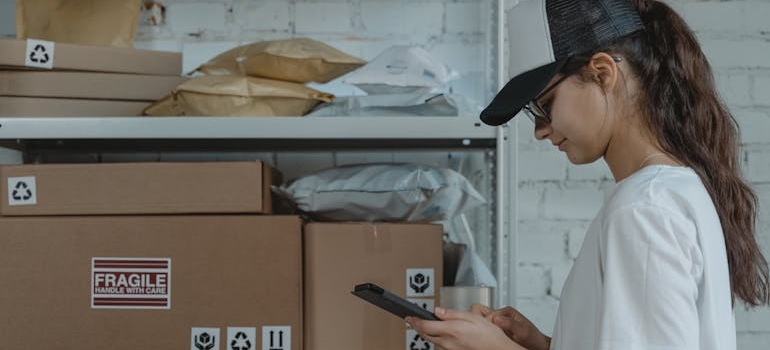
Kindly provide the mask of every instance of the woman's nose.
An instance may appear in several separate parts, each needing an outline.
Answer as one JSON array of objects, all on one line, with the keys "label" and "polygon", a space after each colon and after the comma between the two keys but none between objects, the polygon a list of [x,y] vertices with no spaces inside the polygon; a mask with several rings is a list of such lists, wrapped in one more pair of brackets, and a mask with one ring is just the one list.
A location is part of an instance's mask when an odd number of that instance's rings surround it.
[{"label": "woman's nose", "polygon": [[547,138],[551,131],[550,124],[544,122],[536,119],[535,124],[534,131],[534,135],[537,140],[542,140],[546,138]]}]

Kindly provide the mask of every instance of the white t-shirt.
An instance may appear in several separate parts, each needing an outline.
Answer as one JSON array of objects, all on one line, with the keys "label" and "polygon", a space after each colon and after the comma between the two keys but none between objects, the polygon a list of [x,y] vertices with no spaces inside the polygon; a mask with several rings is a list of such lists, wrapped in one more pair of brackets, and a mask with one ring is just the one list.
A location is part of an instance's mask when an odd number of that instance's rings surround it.
[{"label": "white t-shirt", "polygon": [[691,168],[656,165],[643,168],[617,184],[608,195],[599,213],[590,226],[580,252],[564,285],[550,350],[625,350],[648,349],[736,350],[735,326],[725,245],[720,221],[710,196],[695,172]]}]

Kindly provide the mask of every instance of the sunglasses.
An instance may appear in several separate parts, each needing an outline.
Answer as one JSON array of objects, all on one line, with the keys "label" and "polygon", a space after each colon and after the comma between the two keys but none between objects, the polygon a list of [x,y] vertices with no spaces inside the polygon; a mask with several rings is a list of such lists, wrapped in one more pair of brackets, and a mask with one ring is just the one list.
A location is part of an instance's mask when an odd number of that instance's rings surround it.
[{"label": "sunglasses", "polygon": [[546,124],[551,124],[550,112],[540,105],[537,101],[551,91],[566,79],[570,75],[564,75],[551,85],[544,90],[526,105],[523,108],[525,113],[528,117],[533,123],[537,123],[539,121]]},{"label": "sunglasses", "polygon": [[[555,88],[561,83],[568,78],[572,74],[565,74],[551,85],[544,90],[526,105],[523,108],[529,119],[534,123],[541,122],[541,123],[550,124],[551,120],[550,111],[541,106],[537,101]],[[618,56],[613,56],[612,59],[618,63],[622,61],[622,57]],[[569,60],[576,58],[574,57],[570,57]]]}]

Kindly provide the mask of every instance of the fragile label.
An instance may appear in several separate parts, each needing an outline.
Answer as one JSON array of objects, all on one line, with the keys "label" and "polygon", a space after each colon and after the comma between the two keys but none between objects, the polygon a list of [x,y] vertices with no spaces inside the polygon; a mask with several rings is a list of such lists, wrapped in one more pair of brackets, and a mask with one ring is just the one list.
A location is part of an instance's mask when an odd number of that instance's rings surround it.
[{"label": "fragile label", "polygon": [[109,308],[169,309],[171,292],[171,258],[138,258],[96,257],[92,259],[91,292],[92,308]]}]

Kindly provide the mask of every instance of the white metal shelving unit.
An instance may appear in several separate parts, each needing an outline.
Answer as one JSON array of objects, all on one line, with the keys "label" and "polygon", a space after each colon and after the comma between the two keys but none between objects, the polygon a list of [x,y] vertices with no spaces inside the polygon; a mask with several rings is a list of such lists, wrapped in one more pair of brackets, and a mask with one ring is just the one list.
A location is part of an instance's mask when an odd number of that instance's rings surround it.
[{"label": "white metal shelving unit", "polygon": [[[511,164],[516,164],[515,133],[505,126],[495,128],[483,125],[476,115],[461,117],[203,117],[0,117],[0,146],[18,149],[24,152],[42,152],[66,150],[151,151],[172,150],[239,150],[279,152],[283,150],[352,150],[379,149],[402,150],[417,149],[440,150],[476,150],[481,149],[494,151],[494,188],[492,233],[494,245],[493,265],[498,284],[496,299],[498,305],[515,304],[515,254],[516,242],[514,209],[516,190],[515,174]],[[488,71],[489,89],[497,91],[505,82],[504,15],[507,2],[502,0],[489,0],[489,34]]]}]

